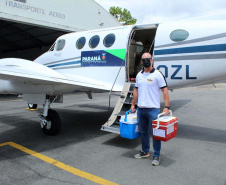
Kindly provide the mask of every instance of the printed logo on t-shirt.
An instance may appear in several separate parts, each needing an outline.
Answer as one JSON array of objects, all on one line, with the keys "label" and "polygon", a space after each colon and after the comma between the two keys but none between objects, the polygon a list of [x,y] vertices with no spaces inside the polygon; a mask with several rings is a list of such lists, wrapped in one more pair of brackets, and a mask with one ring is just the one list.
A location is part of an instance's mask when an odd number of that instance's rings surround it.
[{"label": "printed logo on t-shirt", "polygon": [[152,78],[148,78],[147,81],[150,83],[153,81]]}]

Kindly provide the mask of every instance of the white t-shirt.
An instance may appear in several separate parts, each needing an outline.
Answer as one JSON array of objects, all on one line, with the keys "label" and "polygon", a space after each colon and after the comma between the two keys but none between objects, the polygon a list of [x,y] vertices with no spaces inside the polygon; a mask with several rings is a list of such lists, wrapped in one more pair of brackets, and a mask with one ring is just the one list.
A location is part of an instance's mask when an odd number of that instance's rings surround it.
[{"label": "white t-shirt", "polygon": [[150,73],[140,72],[138,73],[136,77],[136,81],[135,88],[138,88],[138,107],[141,108],[160,108],[160,100],[161,88],[167,87],[167,84],[164,77],[160,71],[156,70],[155,71],[154,67]]}]

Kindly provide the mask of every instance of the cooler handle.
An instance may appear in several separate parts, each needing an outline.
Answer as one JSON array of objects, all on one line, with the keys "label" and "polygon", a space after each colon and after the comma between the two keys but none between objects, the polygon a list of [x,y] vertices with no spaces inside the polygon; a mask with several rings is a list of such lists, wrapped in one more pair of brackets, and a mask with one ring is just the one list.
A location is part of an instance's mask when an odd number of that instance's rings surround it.
[{"label": "cooler handle", "polygon": [[[158,115],[157,126],[155,129],[158,129],[159,127],[159,120],[160,116],[164,115],[164,112]],[[169,110],[170,116],[172,116],[172,112],[173,111]]]},{"label": "cooler handle", "polygon": [[[125,114],[124,122],[127,122],[127,114],[130,112],[132,112],[132,108],[131,110],[127,111]],[[135,108],[135,110],[136,110],[136,109]]]}]

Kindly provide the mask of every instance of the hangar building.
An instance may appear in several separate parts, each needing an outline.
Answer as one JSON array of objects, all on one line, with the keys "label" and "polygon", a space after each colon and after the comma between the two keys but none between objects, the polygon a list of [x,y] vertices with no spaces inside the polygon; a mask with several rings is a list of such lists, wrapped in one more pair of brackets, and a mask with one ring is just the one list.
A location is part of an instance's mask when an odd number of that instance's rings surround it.
[{"label": "hangar building", "polygon": [[93,0],[16,0],[0,0],[0,58],[22,58],[24,59],[33,60],[43,53],[47,51],[58,37],[66,33],[94,29],[118,26],[122,25],[108,12]]}]

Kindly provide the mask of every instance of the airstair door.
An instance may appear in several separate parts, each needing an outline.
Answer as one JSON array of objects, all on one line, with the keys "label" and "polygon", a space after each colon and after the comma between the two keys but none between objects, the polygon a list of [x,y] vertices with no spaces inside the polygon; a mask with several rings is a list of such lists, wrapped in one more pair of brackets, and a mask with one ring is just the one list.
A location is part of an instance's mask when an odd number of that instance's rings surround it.
[{"label": "airstair door", "polygon": [[128,82],[135,82],[136,75],[141,71],[142,67],[141,61],[141,57],[144,52],[148,52],[153,56],[155,37],[158,25],[154,24],[153,25],[137,26],[135,26],[131,33],[127,51],[126,66],[126,71],[127,76],[126,78]]}]

